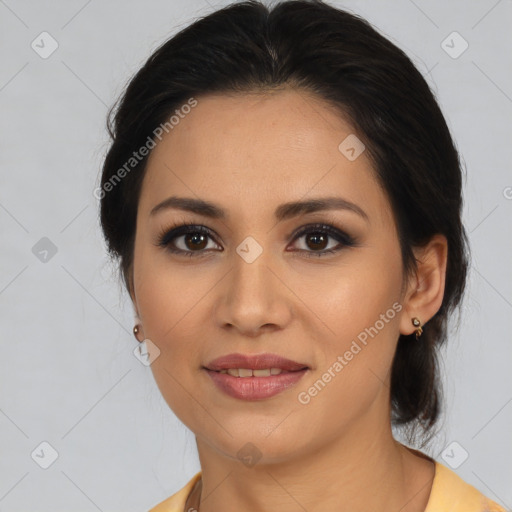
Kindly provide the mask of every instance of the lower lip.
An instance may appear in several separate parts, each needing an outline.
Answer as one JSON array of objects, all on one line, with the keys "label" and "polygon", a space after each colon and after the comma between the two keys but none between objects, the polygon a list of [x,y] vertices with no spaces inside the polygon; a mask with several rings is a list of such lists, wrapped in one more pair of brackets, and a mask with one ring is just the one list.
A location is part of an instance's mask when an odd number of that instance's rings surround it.
[{"label": "lower lip", "polygon": [[235,377],[228,374],[206,369],[208,374],[219,389],[228,395],[235,398],[245,400],[260,400],[272,397],[293,386],[304,376],[308,369],[284,373],[267,377]]}]

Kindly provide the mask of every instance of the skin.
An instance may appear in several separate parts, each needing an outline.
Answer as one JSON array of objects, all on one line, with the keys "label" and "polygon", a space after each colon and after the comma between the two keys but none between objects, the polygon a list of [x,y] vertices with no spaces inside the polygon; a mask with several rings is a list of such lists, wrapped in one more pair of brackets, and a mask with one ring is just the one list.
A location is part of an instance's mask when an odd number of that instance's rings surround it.
[{"label": "skin", "polygon": [[[131,297],[142,328],[139,340],[148,338],[162,351],[151,367],[161,393],[178,418],[195,433],[203,477],[188,503],[203,512],[278,509],[282,512],[333,510],[343,511],[420,512],[426,508],[434,475],[434,463],[408,450],[392,438],[389,402],[390,370],[399,335],[414,333],[411,317],[419,317],[423,326],[441,307],[445,282],[447,246],[445,237],[437,234],[425,248],[415,250],[419,268],[402,289],[403,272],[395,223],[389,202],[373,175],[372,166],[366,152],[351,162],[338,150],[339,143],[356,130],[321,100],[303,91],[287,89],[263,95],[212,95],[197,97],[198,105],[167,134],[151,153],[138,207]],[[218,390],[202,367],[216,357],[234,352],[254,353],[273,352],[312,367],[297,386],[262,401],[243,401],[228,396]],[[297,401],[298,393],[311,387],[364,330],[375,323],[396,301],[403,307],[306,406]],[[177,221],[207,226],[215,235],[202,245],[204,256],[178,256],[156,245],[159,232]],[[364,209],[369,221],[346,209],[306,214],[277,223],[273,211],[284,202],[334,195],[347,199]],[[331,236],[320,248],[306,236],[293,239],[294,230],[315,221],[331,225],[356,238],[357,245],[323,257],[306,257],[315,251],[340,246]],[[216,203],[229,213],[224,221],[170,208],[150,217],[151,208],[172,195],[204,199]],[[255,238],[264,251],[249,265],[235,250],[248,235]],[[250,441],[262,454],[257,464],[249,468],[239,460],[236,453]],[[183,250],[198,251],[181,236],[173,241]]]}]

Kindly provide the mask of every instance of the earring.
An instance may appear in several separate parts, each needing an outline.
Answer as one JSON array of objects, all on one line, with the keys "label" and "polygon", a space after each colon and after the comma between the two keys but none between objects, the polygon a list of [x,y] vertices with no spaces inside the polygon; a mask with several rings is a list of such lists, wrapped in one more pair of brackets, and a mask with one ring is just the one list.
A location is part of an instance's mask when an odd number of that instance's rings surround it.
[{"label": "earring", "polygon": [[412,324],[417,328],[415,332],[416,334],[416,339],[419,339],[423,331],[420,321],[417,317],[413,317],[415,318],[412,318]]},{"label": "earring", "polygon": [[136,324],[133,329],[133,332],[135,337],[140,344],[141,342],[142,341],[138,340],[137,335],[139,332],[140,331],[139,324]]}]

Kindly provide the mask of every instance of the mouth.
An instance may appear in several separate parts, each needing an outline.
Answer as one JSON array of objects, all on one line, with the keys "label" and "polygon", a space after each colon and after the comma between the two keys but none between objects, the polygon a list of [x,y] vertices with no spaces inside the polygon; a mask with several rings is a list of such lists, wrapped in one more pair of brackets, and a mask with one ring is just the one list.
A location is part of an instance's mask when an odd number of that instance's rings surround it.
[{"label": "mouth", "polygon": [[245,401],[259,401],[271,398],[295,386],[304,376],[310,369],[306,368],[290,371],[278,368],[262,369],[230,368],[217,371],[204,368],[211,380],[218,390],[232,398]]},{"label": "mouth", "polygon": [[220,391],[229,396],[241,400],[262,400],[270,398],[296,385],[311,368],[306,364],[294,361],[275,354],[268,353],[252,355],[247,355],[236,353],[220,357],[203,366],[212,381]]},{"label": "mouth", "polygon": [[203,367],[208,370],[225,373],[235,377],[267,377],[284,373],[299,371],[310,368],[307,364],[294,361],[278,355],[269,353],[257,354],[247,354],[233,353],[215,359]]},{"label": "mouth", "polygon": [[285,370],[281,368],[252,369],[248,368],[233,368],[218,370],[212,370],[206,367],[205,369],[218,373],[232,375],[230,376],[241,378],[254,377],[258,378],[263,377],[268,377],[282,374],[298,372],[303,370],[307,370],[309,367],[305,367],[295,370]]}]

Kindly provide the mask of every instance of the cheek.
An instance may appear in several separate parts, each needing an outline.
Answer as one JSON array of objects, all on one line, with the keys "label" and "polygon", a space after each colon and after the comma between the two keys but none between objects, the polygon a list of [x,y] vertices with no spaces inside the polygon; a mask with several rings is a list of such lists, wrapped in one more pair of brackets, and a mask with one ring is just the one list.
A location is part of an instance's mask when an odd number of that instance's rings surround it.
[{"label": "cheek", "polygon": [[[321,425],[321,436],[338,436],[340,425],[347,425],[370,410],[378,397],[388,391],[390,372],[399,333],[398,313],[401,307],[388,286],[362,286],[362,280],[357,279],[353,286],[337,287],[331,294],[331,300],[326,299],[317,311],[332,332],[318,340],[316,353],[319,364],[310,378],[297,391],[297,402],[301,404],[299,410],[309,417],[314,417],[317,425]],[[380,404],[387,403],[384,399]]]},{"label": "cheek", "polygon": [[169,370],[174,372],[178,369],[184,367],[184,361],[190,369],[195,364],[199,365],[199,357],[203,343],[200,332],[204,332],[204,323],[198,318],[205,313],[202,309],[204,304],[201,300],[211,286],[196,280],[192,281],[167,274],[158,273],[154,267],[152,271],[147,273],[144,283],[137,295],[145,336],[153,341],[162,352],[157,364],[153,363],[151,368],[155,369],[163,365]]},{"label": "cheek", "polygon": [[143,321],[146,335],[164,346],[172,343],[177,337],[176,331],[178,331],[182,322],[189,320],[188,316],[195,314],[197,306],[208,292],[212,285],[206,273],[202,276],[200,270],[190,268],[174,263],[163,251],[155,254],[149,249],[140,251],[135,262],[135,289],[141,320]]},{"label": "cheek", "polygon": [[317,406],[329,408],[329,401],[343,402],[347,407],[335,413],[349,416],[358,408],[372,401],[388,377],[394,354],[399,333],[399,313],[402,307],[399,301],[401,278],[399,265],[383,262],[381,257],[369,257],[337,270],[328,280],[323,280],[323,293],[310,294],[309,299],[314,305],[311,309],[320,317],[326,329],[321,329],[326,335],[316,339],[318,362],[315,378],[319,378]]},{"label": "cheek", "polygon": [[[321,330],[329,334],[330,348],[340,348],[377,323],[377,329],[385,335],[397,322],[397,305],[400,295],[401,276],[399,266],[390,263],[386,265],[380,257],[354,257],[354,263],[335,268],[320,279],[318,274],[314,276],[304,273],[300,287],[301,298],[322,321],[326,329]],[[383,314],[385,320],[381,320]]]},{"label": "cheek", "polygon": [[208,318],[204,310],[206,302],[202,300],[215,283],[215,280],[201,277],[196,271],[170,264],[161,256],[149,258],[147,254],[142,254],[137,261],[135,267],[135,288],[140,316],[144,326],[144,333],[160,350],[159,356],[152,362],[151,367],[155,380],[163,397],[169,406],[183,422],[189,426],[187,419],[194,401],[190,397],[195,395],[194,388],[196,384],[195,379],[202,361],[200,357],[206,341],[204,337],[204,323],[201,319]]}]

